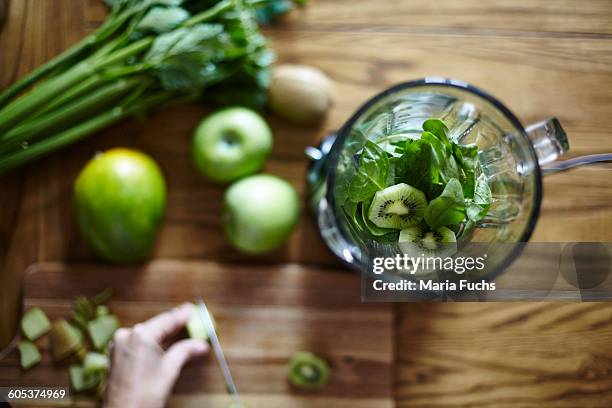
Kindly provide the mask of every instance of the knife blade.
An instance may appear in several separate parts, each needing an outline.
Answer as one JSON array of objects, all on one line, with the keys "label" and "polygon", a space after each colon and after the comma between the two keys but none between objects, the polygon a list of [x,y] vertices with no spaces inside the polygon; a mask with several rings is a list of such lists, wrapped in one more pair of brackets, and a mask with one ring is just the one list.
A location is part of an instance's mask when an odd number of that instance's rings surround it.
[{"label": "knife blade", "polygon": [[197,300],[198,310],[198,314],[205,329],[209,337],[212,348],[218,362],[225,381],[227,390],[232,400],[236,407],[241,407],[242,405],[240,401],[238,393],[226,359],[221,346],[210,314],[202,297],[200,295]]}]

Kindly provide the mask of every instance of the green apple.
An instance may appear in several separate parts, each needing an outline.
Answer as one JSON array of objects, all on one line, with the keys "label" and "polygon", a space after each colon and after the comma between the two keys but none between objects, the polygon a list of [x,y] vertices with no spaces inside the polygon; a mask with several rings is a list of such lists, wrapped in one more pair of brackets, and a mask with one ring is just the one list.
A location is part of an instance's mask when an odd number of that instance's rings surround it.
[{"label": "green apple", "polygon": [[226,234],[231,243],[240,250],[247,253],[261,253],[269,251],[278,247],[284,243],[296,225],[299,217],[299,203],[298,196],[294,188],[286,181],[276,176],[261,174],[242,179],[230,186],[224,195],[224,225]]},{"label": "green apple", "polygon": [[221,183],[226,183],[254,173],[261,169],[272,148],[272,133],[265,121],[260,115],[249,109],[240,107],[224,108],[214,113],[203,120],[196,129],[193,141],[193,154],[195,163],[200,172],[209,179]]},{"label": "green apple", "polygon": [[142,260],[148,256],[152,249],[165,212],[166,200],[166,184],[160,168],[149,156],[135,150],[121,149],[112,149],[97,155],[87,163],[78,176],[75,185],[75,198],[76,216],[81,232],[97,252],[105,259],[115,262],[133,262]]}]

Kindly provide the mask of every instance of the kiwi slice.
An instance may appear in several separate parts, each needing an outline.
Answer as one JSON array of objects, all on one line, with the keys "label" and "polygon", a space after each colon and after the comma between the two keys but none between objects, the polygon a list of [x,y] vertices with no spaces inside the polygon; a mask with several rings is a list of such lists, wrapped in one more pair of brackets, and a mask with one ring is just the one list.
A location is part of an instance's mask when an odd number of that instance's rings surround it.
[{"label": "kiwi slice", "polygon": [[368,211],[368,218],[372,223],[381,228],[386,228],[403,229],[420,223],[423,218],[427,204],[424,193],[419,190],[404,183],[400,183],[386,188],[376,193]]},{"label": "kiwi slice", "polygon": [[289,368],[288,379],[291,384],[299,388],[312,390],[321,388],[327,384],[330,374],[330,368],[327,362],[322,358],[310,352],[296,352],[292,357],[289,363]]},{"label": "kiwi slice", "polygon": [[457,250],[456,238],[454,232],[446,227],[441,227],[433,231],[421,226],[414,226],[401,230],[399,237],[398,244],[402,252],[412,257],[445,257],[453,255]]}]

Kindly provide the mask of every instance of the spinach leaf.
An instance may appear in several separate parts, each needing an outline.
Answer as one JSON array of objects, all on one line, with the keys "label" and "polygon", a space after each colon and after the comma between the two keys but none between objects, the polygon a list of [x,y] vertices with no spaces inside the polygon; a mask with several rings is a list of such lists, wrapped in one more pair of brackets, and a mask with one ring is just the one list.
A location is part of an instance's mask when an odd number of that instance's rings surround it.
[{"label": "spinach leaf", "polygon": [[440,196],[453,198],[456,201],[462,203],[464,199],[462,186],[459,180],[453,177],[446,185]]},{"label": "spinach leaf", "polygon": [[443,167],[443,166],[446,161],[446,152],[444,144],[431,132],[426,131],[422,133],[420,140],[423,142],[429,143],[432,148],[433,155],[432,156],[435,160],[435,166],[439,168]]},{"label": "spinach leaf", "polygon": [[397,163],[396,168],[396,173],[399,181],[404,182],[422,191],[428,199],[435,197],[436,190],[434,185],[439,182],[439,168],[436,164],[435,154],[432,145],[420,139],[406,145],[406,150]]},{"label": "spinach leaf", "polygon": [[464,175],[453,155],[448,155],[440,172],[440,177],[442,181],[448,183],[452,178],[459,179],[463,179]]},{"label": "spinach leaf", "polygon": [[480,174],[476,182],[475,192],[474,197],[474,202],[481,205],[490,205],[492,201],[492,194],[487,182],[484,174]]},{"label": "spinach leaf", "polygon": [[349,186],[348,196],[352,200],[356,202],[367,200],[377,192],[386,188],[389,175],[389,159],[385,151],[384,151],[373,142],[367,141],[360,156],[356,177],[351,182]]},{"label": "spinach leaf", "polygon": [[467,145],[463,145],[455,144],[453,147],[453,152],[455,156],[461,165],[464,169],[468,169],[475,170],[477,166],[478,162],[478,146],[474,144]]},{"label": "spinach leaf", "polygon": [[459,203],[454,198],[441,196],[430,202],[425,212],[425,220],[431,229],[436,229],[445,226],[453,225],[461,223],[465,217],[465,207],[463,203]]},{"label": "spinach leaf", "polygon": [[452,150],[451,144],[447,136],[449,130],[446,126],[442,120],[433,118],[425,121],[422,126],[424,131],[430,132],[436,136],[443,144],[447,150],[448,154],[451,154]]},{"label": "spinach leaf", "polygon": [[475,180],[475,170],[478,164],[478,156],[477,158],[478,148],[476,145],[463,145],[453,144],[453,152],[454,156],[460,164],[464,174],[462,178],[465,198],[470,198],[474,196]]},{"label": "spinach leaf", "polygon": [[445,226],[453,226],[462,222],[465,217],[465,203],[461,183],[456,179],[451,179],[447,184],[439,197],[431,201],[426,209],[424,219],[431,229],[436,229]]},{"label": "spinach leaf", "polygon": [[352,221],[353,225],[360,231],[366,231],[366,227],[363,221],[360,208],[361,203],[357,203],[349,199],[347,199],[344,203],[342,207],[348,219]]},{"label": "spinach leaf", "polygon": [[491,191],[486,181],[484,174],[481,174],[476,181],[475,190],[473,199],[468,200],[466,212],[469,220],[475,222],[479,221],[485,217],[490,207],[492,200],[492,196]]}]

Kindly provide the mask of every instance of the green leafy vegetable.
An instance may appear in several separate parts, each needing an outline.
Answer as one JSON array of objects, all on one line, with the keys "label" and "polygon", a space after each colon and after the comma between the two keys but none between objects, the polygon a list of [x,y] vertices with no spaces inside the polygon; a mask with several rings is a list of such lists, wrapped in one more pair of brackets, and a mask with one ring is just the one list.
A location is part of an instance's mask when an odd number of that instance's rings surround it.
[{"label": "green leafy vegetable", "polygon": [[452,152],[452,148],[451,143],[447,135],[449,130],[447,126],[439,119],[432,119],[434,118],[426,120],[423,124],[422,127],[424,131],[429,132],[435,135],[443,144],[447,150],[448,155]]},{"label": "green leafy vegetable", "polygon": [[427,199],[433,198],[436,194],[437,187],[436,186],[439,181],[439,168],[435,152],[431,144],[424,140],[417,140],[406,145],[406,150],[397,163],[396,168],[396,176],[399,180],[422,191],[426,195]]},{"label": "green leafy vegetable", "polygon": [[473,199],[467,200],[467,208],[466,210],[468,219],[474,222],[479,221],[485,217],[490,207],[492,200],[492,196],[491,191],[486,181],[484,174],[482,174],[477,178]]},{"label": "green leafy vegetable", "polygon": [[464,190],[464,194],[466,198],[472,197],[474,193],[475,181],[475,172],[478,165],[478,156],[477,158],[478,149],[476,145],[453,145],[453,152],[463,171],[462,179]]},{"label": "green leafy vegetable", "polygon": [[186,102],[200,100],[217,103],[247,104],[260,107],[265,101],[270,78],[270,66],[275,58],[257,24],[258,10],[264,9],[268,20],[289,10],[294,2],[274,0],[106,0],[113,9],[100,28],[73,47],[37,69],[0,93],[0,174],[75,142],[126,117],[135,116],[171,102]]},{"label": "green leafy vegetable", "polygon": [[364,147],[359,160],[359,165],[357,174],[350,184],[348,194],[350,199],[356,202],[366,200],[373,196],[376,192],[382,190],[386,187],[389,175],[389,160],[387,154],[379,146],[369,140]]},{"label": "green leafy vegetable", "polygon": [[161,33],[169,31],[175,28],[190,17],[190,13],[181,7],[171,7],[167,8],[157,7],[153,7],[138,23],[136,26],[136,30],[143,32],[149,32]]},{"label": "green leafy vegetable", "polygon": [[[404,183],[422,191],[428,201],[424,216],[424,229],[435,231],[445,226],[456,233],[464,233],[475,226],[486,216],[492,201],[491,192],[480,167],[477,145],[462,145],[449,138],[449,130],[443,121],[434,118],[426,120],[422,125],[423,131],[418,139],[412,134],[391,133],[387,125],[388,120],[383,119],[364,124],[360,129],[366,142],[357,164],[357,173],[346,189],[350,199],[344,202],[343,209],[352,226],[358,234],[364,234],[382,243],[397,241],[397,234],[372,224],[367,216],[369,207],[376,192],[397,184]],[[368,129],[374,129],[370,135]]]},{"label": "green leafy vegetable", "polygon": [[451,226],[461,223],[465,218],[465,205],[462,188],[460,182],[456,179],[451,179],[440,196],[429,203],[425,213],[424,219],[431,229],[434,230],[444,226]]}]

